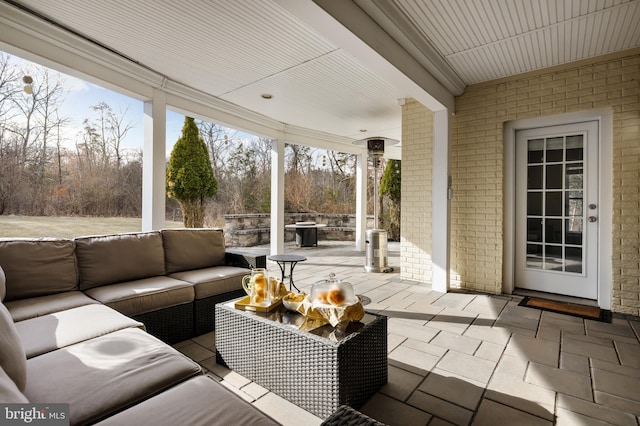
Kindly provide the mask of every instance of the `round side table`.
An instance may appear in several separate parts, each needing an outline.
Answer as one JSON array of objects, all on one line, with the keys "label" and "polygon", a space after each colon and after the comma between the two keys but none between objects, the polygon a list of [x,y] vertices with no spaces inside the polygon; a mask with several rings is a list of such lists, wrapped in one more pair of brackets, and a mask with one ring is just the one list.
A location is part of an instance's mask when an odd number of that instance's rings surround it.
[{"label": "round side table", "polygon": [[[304,256],[296,255],[281,254],[279,255],[268,256],[268,259],[277,263],[281,270],[282,274],[281,280],[284,282],[285,278],[289,278],[289,290],[292,290],[292,287],[299,291],[300,291],[294,284],[293,276],[293,272],[295,265],[299,262],[305,261],[308,259]],[[286,267],[289,263],[289,275],[286,274]]]}]

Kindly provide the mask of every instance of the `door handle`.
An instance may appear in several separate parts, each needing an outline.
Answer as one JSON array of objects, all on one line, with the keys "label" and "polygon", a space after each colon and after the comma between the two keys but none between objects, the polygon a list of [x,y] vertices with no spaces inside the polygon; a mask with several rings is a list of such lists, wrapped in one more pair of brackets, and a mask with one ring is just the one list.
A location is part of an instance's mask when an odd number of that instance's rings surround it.
[{"label": "door handle", "polygon": [[597,217],[595,216],[589,216],[588,219],[589,222],[593,222],[592,223],[597,221]]}]

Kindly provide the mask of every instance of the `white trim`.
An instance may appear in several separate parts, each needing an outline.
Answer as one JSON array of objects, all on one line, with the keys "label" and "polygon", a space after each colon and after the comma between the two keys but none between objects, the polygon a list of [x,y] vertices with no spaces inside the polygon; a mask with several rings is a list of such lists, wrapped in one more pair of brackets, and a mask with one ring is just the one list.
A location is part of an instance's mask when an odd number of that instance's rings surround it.
[{"label": "white trim", "polygon": [[612,193],[613,183],[613,110],[609,108],[591,110],[513,121],[505,123],[504,134],[504,212],[503,293],[511,294],[514,289],[515,190],[515,141],[516,131],[526,129],[569,124],[588,121],[598,121],[600,130],[599,139],[599,226],[598,305],[604,309],[611,309],[612,273],[612,235],[613,201]]},{"label": "white trim", "polygon": [[143,110],[144,110],[143,125],[144,129],[143,166],[142,212],[142,231],[148,231],[162,229],[165,225],[166,191],[165,181],[166,173],[166,98],[164,92],[156,89],[153,94],[153,99],[144,103]]},{"label": "white trim", "polygon": [[284,232],[285,228],[284,217],[284,159],[285,142],[282,138],[277,140],[272,140],[271,147],[271,196],[270,239],[270,255],[284,254]]},{"label": "white trim", "polygon": [[432,189],[432,275],[431,279],[433,291],[446,292],[450,289],[450,211],[449,188],[450,153],[450,113],[446,110],[434,111],[433,132],[433,156]]},{"label": "white trim", "polygon": [[357,251],[365,251],[366,240],[365,242],[367,219],[367,213],[366,209],[367,205],[367,181],[368,163],[367,154],[358,154],[356,157],[356,219],[355,242],[355,247]]}]

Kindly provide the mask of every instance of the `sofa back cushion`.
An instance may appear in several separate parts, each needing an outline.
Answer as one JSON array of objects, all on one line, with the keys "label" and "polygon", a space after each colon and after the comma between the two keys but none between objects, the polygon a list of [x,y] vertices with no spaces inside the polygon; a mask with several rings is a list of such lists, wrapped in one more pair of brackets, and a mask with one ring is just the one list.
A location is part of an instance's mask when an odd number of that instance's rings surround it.
[{"label": "sofa back cushion", "polygon": [[27,377],[27,364],[25,351],[11,316],[4,304],[0,303],[0,367],[15,384],[22,393],[25,390]]},{"label": "sofa back cushion", "polygon": [[79,237],[75,239],[79,273],[79,288],[83,290],[115,283],[140,279],[161,275],[165,275],[165,265],[162,238],[158,231],[133,233],[99,236]]},{"label": "sofa back cushion", "polygon": [[6,301],[49,295],[78,289],[78,276],[76,259],[74,255],[74,240],[49,238],[20,238],[12,239],[3,237],[0,241],[0,265],[3,269],[6,277]]},{"label": "sofa back cushion", "polygon": [[165,253],[166,269],[168,274],[181,271],[198,269],[215,266],[225,265],[225,244],[223,231],[221,229],[199,228],[197,229],[166,229],[162,230],[162,235]]},{"label": "sofa back cushion", "polygon": [[17,387],[12,379],[8,376],[4,370],[0,366],[0,400],[3,404],[6,403],[27,403],[29,402],[25,396],[20,391]]}]

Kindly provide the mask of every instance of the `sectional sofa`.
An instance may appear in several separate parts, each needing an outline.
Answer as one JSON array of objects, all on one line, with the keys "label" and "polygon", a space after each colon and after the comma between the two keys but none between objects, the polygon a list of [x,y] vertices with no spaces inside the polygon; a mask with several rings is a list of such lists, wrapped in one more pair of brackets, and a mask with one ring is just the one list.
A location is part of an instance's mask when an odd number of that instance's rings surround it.
[{"label": "sectional sofa", "polygon": [[278,424],[205,374],[198,365],[167,344],[213,330],[213,307],[219,302],[241,294],[241,278],[252,267],[264,266],[266,259],[262,256],[253,257],[226,251],[222,231],[210,229],[170,229],[160,231],[63,239],[0,239],[0,392],[0,403],[69,403],[71,424],[155,425],[174,424]]}]

